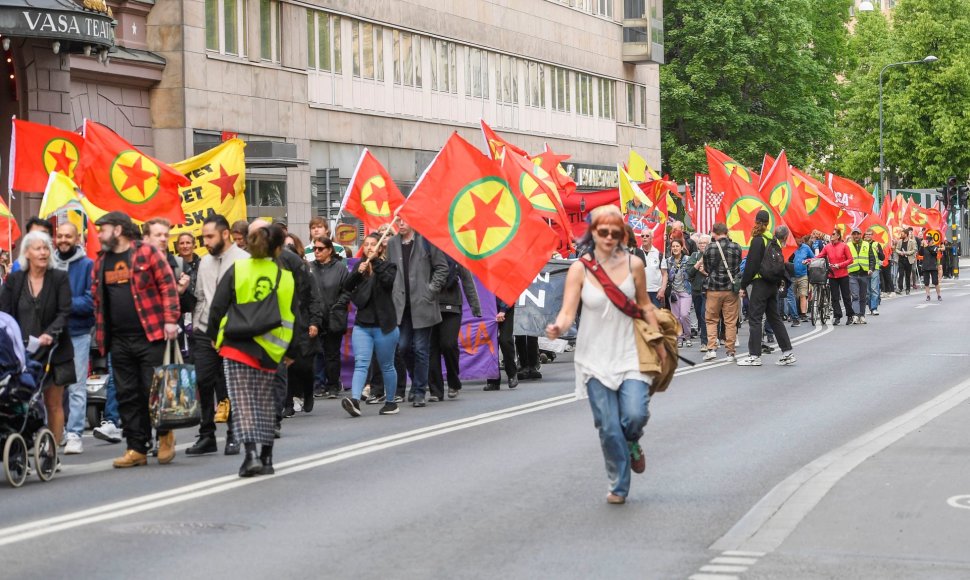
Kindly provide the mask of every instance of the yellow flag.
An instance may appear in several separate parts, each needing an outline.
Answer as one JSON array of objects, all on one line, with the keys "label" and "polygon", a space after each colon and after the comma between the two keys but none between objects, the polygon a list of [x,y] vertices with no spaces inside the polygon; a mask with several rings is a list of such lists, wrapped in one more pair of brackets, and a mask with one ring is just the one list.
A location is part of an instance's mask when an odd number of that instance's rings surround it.
[{"label": "yellow flag", "polygon": [[660,180],[661,176],[656,171],[652,169],[643,157],[631,149],[629,153],[627,168],[630,176],[634,181],[643,182],[651,180]]},{"label": "yellow flag", "polygon": [[80,192],[77,185],[68,176],[56,171],[50,173],[48,181],[39,211],[39,216],[46,218],[62,209],[79,211],[87,215],[92,222],[98,220],[108,212],[96,206],[85,196]]},{"label": "yellow flag", "polygon": [[649,205],[649,202],[640,188],[634,185],[630,174],[618,165],[620,208],[624,216],[628,210],[628,205],[636,200],[635,204],[642,204]]},{"label": "yellow flag", "polygon": [[224,216],[230,224],[238,220],[246,218],[244,141],[234,138],[194,157],[172,164],[175,169],[188,177],[191,181],[190,186],[179,189],[186,221],[184,225],[174,227],[170,233],[170,244],[174,244],[179,234],[186,232],[191,233],[197,240],[197,253],[201,255],[206,253],[201,239],[203,221],[210,216],[218,214]]}]

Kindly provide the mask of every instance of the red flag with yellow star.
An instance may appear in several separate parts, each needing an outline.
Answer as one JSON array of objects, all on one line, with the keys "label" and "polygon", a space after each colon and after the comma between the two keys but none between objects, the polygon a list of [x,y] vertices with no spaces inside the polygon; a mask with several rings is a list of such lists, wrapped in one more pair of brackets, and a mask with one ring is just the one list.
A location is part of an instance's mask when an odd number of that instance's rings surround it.
[{"label": "red flag with yellow star", "polygon": [[730,180],[732,173],[736,173],[737,177],[757,191],[760,185],[760,178],[757,173],[744,166],[719,150],[709,146],[704,146],[709,167],[709,173],[713,191],[717,193],[722,192],[726,194],[731,187]]},{"label": "red flag with yellow star", "polygon": [[476,275],[484,285],[506,303],[513,304],[547,262],[557,245],[557,237],[519,190],[517,180],[499,165],[455,133],[448,141],[421,177],[399,212],[401,217],[432,244],[439,248]]},{"label": "red flag with yellow star", "polygon": [[75,171],[77,184],[93,204],[107,211],[123,211],[136,220],[145,221],[155,217],[165,217],[175,224],[183,224],[186,220],[183,212],[179,188],[188,186],[191,180],[170,166],[143,153],[107,127],[86,119],[84,123],[84,142],[81,152],[81,159]]},{"label": "red flag with yellow star", "polygon": [[[783,219],[796,237],[810,234],[814,228],[804,202],[794,186],[794,180],[790,170],[785,151],[783,149],[777,159],[772,159],[772,163],[766,171],[762,173],[759,193],[764,200],[768,201]],[[771,158],[766,154],[766,163]]]},{"label": "red flag with yellow star", "polygon": [[79,159],[80,152],[84,140],[80,134],[49,126],[14,118],[12,128],[10,162],[11,172],[10,181],[11,189],[26,192],[43,192],[46,188],[50,173],[56,171],[73,178]]},{"label": "red flag with yellow star", "polygon": [[575,193],[577,187],[576,183],[564,168],[562,162],[569,159],[570,155],[557,154],[550,149],[548,144],[544,144],[544,151],[533,157],[533,163],[537,160],[544,170],[552,176],[557,185],[561,199],[565,199]]},{"label": "red flag with yellow star", "polygon": [[[737,171],[733,171],[727,182],[727,188],[716,216],[716,221],[723,222],[727,225],[729,237],[741,246],[742,255],[746,255],[751,244],[752,238],[752,231],[758,212],[764,210],[768,212],[770,217],[766,232],[771,236],[777,227],[784,224],[784,220],[772,206],[760,196],[754,186],[739,176]],[[787,259],[797,248],[794,238],[790,233],[788,239],[782,251]]]},{"label": "red flag with yellow star", "polygon": [[482,119],[480,122],[481,128],[489,156],[494,160],[501,161],[503,155],[506,150],[510,151],[527,158],[529,157],[527,152],[523,149],[507,141],[501,137]]},{"label": "red flag with yellow star", "polygon": [[859,226],[860,230],[864,233],[868,230],[872,230],[872,241],[879,244],[883,248],[884,258],[881,265],[885,267],[889,265],[889,257],[891,253],[893,237],[890,229],[885,220],[876,214],[868,214]]},{"label": "red flag with yellow star", "polygon": [[351,178],[344,196],[340,211],[351,214],[362,221],[367,232],[375,231],[381,226],[392,222],[395,214],[404,202],[405,198],[380,162],[365,148]]},{"label": "red flag with yellow star", "polygon": [[0,197],[0,249],[12,250],[12,245],[21,237],[21,231],[17,222],[5,202]]}]

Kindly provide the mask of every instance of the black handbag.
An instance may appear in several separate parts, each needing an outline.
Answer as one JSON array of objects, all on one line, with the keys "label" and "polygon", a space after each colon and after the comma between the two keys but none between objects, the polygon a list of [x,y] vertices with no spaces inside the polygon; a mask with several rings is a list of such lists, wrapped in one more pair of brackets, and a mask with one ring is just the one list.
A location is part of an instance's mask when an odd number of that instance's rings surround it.
[{"label": "black handbag", "polygon": [[244,303],[235,302],[228,308],[226,325],[223,331],[225,338],[232,339],[251,339],[264,334],[283,325],[280,312],[277,291],[281,280],[282,268],[277,264],[277,274],[276,283],[268,295],[261,300]]}]

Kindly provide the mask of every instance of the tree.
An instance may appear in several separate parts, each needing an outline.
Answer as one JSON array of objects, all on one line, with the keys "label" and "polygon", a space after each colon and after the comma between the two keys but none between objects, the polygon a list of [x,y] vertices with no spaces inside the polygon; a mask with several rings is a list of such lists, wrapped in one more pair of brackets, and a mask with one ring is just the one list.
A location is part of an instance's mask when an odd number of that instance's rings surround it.
[{"label": "tree", "polygon": [[801,165],[828,152],[834,137],[836,107],[836,75],[844,69],[849,0],[669,0],[665,4],[665,20],[667,64],[661,68],[661,117],[664,170],[681,179],[697,171],[706,171],[703,144],[709,143],[749,166],[759,167],[764,153],[785,149],[793,163]]}]

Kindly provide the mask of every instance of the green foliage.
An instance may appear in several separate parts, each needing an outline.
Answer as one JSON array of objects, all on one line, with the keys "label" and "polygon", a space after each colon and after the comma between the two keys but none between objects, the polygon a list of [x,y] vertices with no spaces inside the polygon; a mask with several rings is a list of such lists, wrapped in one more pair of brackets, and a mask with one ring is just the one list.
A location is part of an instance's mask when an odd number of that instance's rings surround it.
[{"label": "green foliage", "polygon": [[785,149],[792,164],[803,165],[822,156],[834,142],[837,101],[837,76],[846,66],[847,31],[845,25],[851,0],[668,0],[665,5],[667,65],[661,67],[661,106],[664,170],[680,180],[706,168],[703,146],[706,142],[751,167],[760,167],[763,154]]}]

